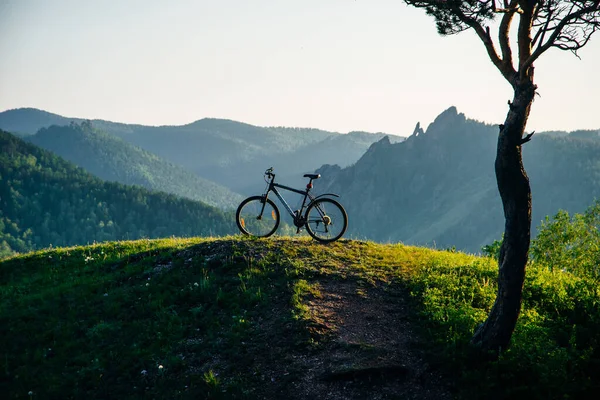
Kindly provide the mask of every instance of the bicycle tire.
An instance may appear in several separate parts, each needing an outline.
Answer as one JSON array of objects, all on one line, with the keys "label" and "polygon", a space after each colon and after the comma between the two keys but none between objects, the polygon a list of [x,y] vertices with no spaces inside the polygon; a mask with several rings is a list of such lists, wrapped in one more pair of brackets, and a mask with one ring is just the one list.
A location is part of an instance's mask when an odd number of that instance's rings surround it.
[{"label": "bicycle tire", "polygon": [[[252,196],[241,202],[236,211],[236,222],[239,229],[243,234],[254,237],[268,237],[274,234],[278,228],[280,223],[280,214],[278,208],[272,200],[266,198],[266,203],[263,196]],[[264,220],[262,217],[266,214],[267,216]],[[260,216],[261,211],[264,213]]]},{"label": "bicycle tire", "polygon": [[[322,243],[327,243],[335,241],[342,237],[347,228],[348,222],[347,213],[341,204],[335,200],[328,198],[321,198],[314,201],[309,205],[305,214],[306,221],[305,226],[307,231],[312,238]],[[335,226],[335,230],[330,229],[331,226]]]}]

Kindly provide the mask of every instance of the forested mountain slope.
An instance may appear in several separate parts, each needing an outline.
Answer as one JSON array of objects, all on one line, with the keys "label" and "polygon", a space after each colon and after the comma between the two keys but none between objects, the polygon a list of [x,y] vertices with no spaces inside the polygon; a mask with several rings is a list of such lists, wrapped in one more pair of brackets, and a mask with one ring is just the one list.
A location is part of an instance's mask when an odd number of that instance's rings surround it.
[{"label": "forested mountain slope", "polygon": [[[307,128],[261,127],[229,120],[206,118],[183,126],[147,126],[117,123],[99,120],[91,120],[93,127],[115,136],[212,181],[238,191],[253,187],[253,181],[260,180],[260,175],[266,168],[273,166],[285,177],[301,176],[304,172],[312,172],[323,164],[349,165],[357,161],[370,145],[386,134],[354,133],[344,135],[339,133]],[[0,129],[31,134],[52,124],[67,125],[71,122],[80,123],[84,121],[77,118],[67,118],[34,109],[16,109],[0,113]],[[392,142],[404,139],[396,137]]]},{"label": "forested mountain slope", "polygon": [[[312,143],[288,153],[275,153],[268,157],[262,157],[258,159],[243,163],[215,169],[215,173],[220,181],[226,182],[235,190],[242,193],[250,194],[262,189],[262,173],[266,168],[273,166],[277,175],[277,181],[287,185],[300,187],[307,183],[302,174],[312,173],[318,168],[325,164],[334,164],[345,167],[355,163],[366,151],[370,145],[386,136],[382,133],[376,134],[361,132],[351,132],[347,134],[330,136],[321,141]],[[390,136],[395,143],[404,139],[396,136]]]},{"label": "forested mountain slope", "polygon": [[[344,169],[334,166],[326,166],[322,168],[324,190],[339,193],[351,219],[348,235],[382,241],[400,241],[443,248],[452,246],[469,251],[478,251],[481,246],[501,237],[504,221],[501,205],[495,182],[494,163],[498,127],[468,119],[453,107],[440,114],[425,132],[419,129],[404,142],[393,145],[386,138],[373,145],[355,165]],[[537,134],[532,141],[523,146],[524,162],[531,181],[533,200],[533,225],[537,226],[546,215],[553,215],[560,209],[582,213],[600,194],[600,141],[567,137],[561,138]]]},{"label": "forested mountain slope", "polygon": [[74,123],[67,126],[54,126],[43,128],[37,133],[25,138],[30,142],[51,151],[81,167],[104,180],[113,181],[129,185],[140,185],[152,190],[161,191],[200,201],[216,207],[235,209],[243,197],[222,186],[202,178],[197,175],[144,150],[132,145],[117,137],[103,132],[93,127],[90,122],[83,122],[79,125]]},{"label": "forested mountain slope", "polygon": [[72,121],[78,122],[80,120],[76,118],[68,118],[45,111],[32,108],[19,108],[0,112],[0,129],[5,131],[24,136],[34,134],[41,128],[53,125],[67,125]]},{"label": "forested mountain slope", "polygon": [[[339,134],[315,129],[265,128],[225,119],[206,118],[185,125],[175,126],[148,126],[118,123],[101,120],[91,120],[93,126],[103,131],[120,137],[126,141],[194,171],[208,166],[223,165],[249,160],[253,158],[274,153],[291,151],[313,142],[322,140],[328,136]],[[30,108],[3,111],[0,115],[0,129],[27,134],[35,134],[39,129],[55,125],[67,125],[71,122],[80,123],[86,120],[79,118],[70,118]]]},{"label": "forested mountain slope", "polygon": [[61,246],[90,243],[96,241],[117,240],[150,237],[222,235],[234,232],[233,216],[227,216],[217,209],[202,203],[159,192],[152,192],[144,188],[103,181],[48,151],[28,143],[4,131],[0,131],[0,257],[16,252],[25,252],[50,245]]}]

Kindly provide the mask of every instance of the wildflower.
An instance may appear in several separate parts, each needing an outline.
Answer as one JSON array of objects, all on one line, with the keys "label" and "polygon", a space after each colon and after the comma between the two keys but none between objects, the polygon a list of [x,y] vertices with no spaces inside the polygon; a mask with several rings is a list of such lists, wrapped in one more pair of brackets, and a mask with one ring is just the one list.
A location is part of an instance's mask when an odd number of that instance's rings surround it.
[{"label": "wildflower", "polygon": [[143,376],[147,375],[148,371],[147,373],[147,369],[146,371],[145,369],[141,371],[141,375],[145,375]]},{"label": "wildflower", "polygon": [[164,368],[163,365],[159,365],[158,368],[160,370],[162,370]]},{"label": "wildflower", "polygon": [[104,297],[108,297],[108,293],[104,293],[103,297],[104,295]]},{"label": "wildflower", "polygon": [[196,281],[194,284],[195,287],[198,287],[199,285]]},{"label": "wildflower", "polygon": [[146,283],[147,288],[149,285],[149,283]]},{"label": "wildflower", "polygon": [[32,390],[31,392],[30,390],[28,393],[29,396],[32,396],[33,394]]}]

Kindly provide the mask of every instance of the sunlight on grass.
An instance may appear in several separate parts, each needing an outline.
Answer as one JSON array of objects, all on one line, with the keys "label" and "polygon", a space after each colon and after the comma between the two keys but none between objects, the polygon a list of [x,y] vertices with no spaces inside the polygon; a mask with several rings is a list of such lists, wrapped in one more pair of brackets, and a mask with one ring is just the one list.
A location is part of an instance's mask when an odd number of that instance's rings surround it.
[{"label": "sunlight on grass", "polygon": [[495,298],[497,269],[495,260],[460,253],[393,244],[343,240],[323,246],[305,238],[276,237],[266,241],[236,236],[227,238],[143,240],[44,250],[0,261],[0,324],[3,343],[11,343],[2,350],[4,390],[11,398],[33,392],[40,398],[81,397],[100,398],[249,397],[263,386],[264,368],[277,360],[268,359],[273,347],[308,349],[314,341],[306,327],[310,319],[307,300],[320,298],[321,283],[330,280],[354,280],[365,296],[369,287],[395,288],[411,294],[413,311],[426,347],[461,385],[461,395],[474,398],[483,393],[499,393],[540,398],[558,393],[591,393],[600,381],[598,373],[600,318],[598,307],[600,296],[598,287],[586,279],[538,265],[529,266],[523,297],[523,309],[511,348],[495,363],[471,368],[468,342],[476,326],[485,319]]}]

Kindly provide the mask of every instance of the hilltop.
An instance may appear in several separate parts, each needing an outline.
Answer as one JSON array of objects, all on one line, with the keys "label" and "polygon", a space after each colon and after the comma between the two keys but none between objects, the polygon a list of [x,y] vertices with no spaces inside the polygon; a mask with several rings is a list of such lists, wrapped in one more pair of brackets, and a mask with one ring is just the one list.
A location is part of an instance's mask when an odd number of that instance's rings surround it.
[{"label": "hilltop", "polygon": [[542,265],[530,265],[525,287],[523,310],[511,347],[497,363],[478,364],[469,357],[468,341],[475,326],[484,319],[495,296],[496,263],[492,259],[415,247],[344,240],[325,246],[303,239],[275,238],[268,240],[252,240],[231,237],[127,241],[41,251],[0,261],[0,338],[3,342],[1,391],[12,398],[63,398],[194,398],[384,399],[518,398],[591,398],[600,389],[598,371],[600,333],[597,284],[564,271],[551,272]]}]

